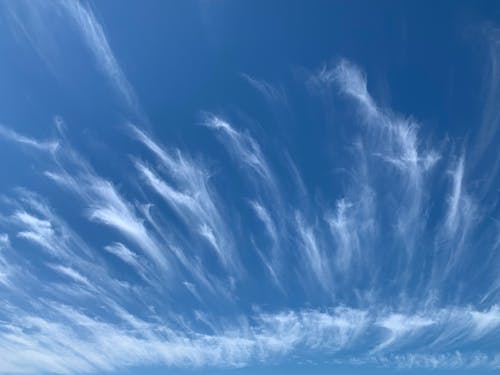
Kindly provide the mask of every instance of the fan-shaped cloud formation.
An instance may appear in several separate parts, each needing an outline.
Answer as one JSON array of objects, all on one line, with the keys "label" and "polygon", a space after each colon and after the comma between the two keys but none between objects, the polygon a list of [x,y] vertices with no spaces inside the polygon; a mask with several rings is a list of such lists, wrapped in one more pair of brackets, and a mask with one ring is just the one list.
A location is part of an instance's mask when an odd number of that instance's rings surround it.
[{"label": "fan-shaped cloud formation", "polygon": [[[130,148],[102,148],[92,155],[80,150],[60,129],[53,141],[41,141],[13,130],[15,126],[0,125],[0,138],[32,159],[34,173],[43,184],[14,189],[2,196],[0,226],[0,373],[87,373],[121,370],[129,366],[236,367],[289,358],[323,358],[339,363],[422,368],[500,367],[500,285],[498,275],[499,226],[481,190],[471,181],[467,145],[446,145],[426,138],[422,123],[379,104],[368,89],[367,76],[353,62],[342,60],[314,71],[301,85],[314,98],[335,98],[329,105],[341,107],[352,121],[344,157],[331,163],[342,170],[336,190],[322,191],[303,182],[305,172],[283,140],[268,140],[267,133],[245,128],[245,118],[200,110],[202,127],[193,123],[193,130],[216,145],[216,151],[204,154],[204,147],[164,141],[148,124],[123,121],[118,131]],[[63,12],[68,23],[77,28],[100,71],[113,83],[115,94],[125,100],[129,113],[143,113],[134,91],[114,55],[103,28],[88,5],[63,0],[49,5],[36,2],[22,5],[42,17],[48,12]],[[294,106],[284,90],[245,74],[243,78],[273,105],[276,100]],[[107,160],[111,149],[127,167],[123,170],[111,171],[94,161]],[[307,149],[308,154],[320,154],[319,150]],[[485,131],[491,135],[491,121]]]}]

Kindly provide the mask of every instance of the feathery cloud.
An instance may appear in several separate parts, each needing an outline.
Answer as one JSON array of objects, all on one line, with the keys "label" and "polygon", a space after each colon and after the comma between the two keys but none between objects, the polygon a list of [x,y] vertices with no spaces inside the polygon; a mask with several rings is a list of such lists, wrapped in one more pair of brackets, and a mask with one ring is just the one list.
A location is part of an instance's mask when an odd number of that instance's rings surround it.
[{"label": "feathery cloud", "polygon": [[40,141],[20,134],[0,124],[0,137],[14,142],[37,150],[44,151],[52,153],[56,151],[59,145],[57,141]]}]

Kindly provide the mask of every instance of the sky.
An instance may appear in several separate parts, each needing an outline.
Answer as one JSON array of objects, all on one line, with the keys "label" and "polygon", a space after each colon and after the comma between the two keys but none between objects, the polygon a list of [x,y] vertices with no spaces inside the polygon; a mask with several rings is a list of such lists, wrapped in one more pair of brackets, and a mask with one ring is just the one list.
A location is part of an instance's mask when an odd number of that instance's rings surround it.
[{"label": "sky", "polygon": [[500,358],[500,6],[496,1],[248,1],[210,0],[152,1],[1,0],[0,5],[0,333],[0,374],[204,374],[227,375],[282,374],[483,374],[499,372]]}]

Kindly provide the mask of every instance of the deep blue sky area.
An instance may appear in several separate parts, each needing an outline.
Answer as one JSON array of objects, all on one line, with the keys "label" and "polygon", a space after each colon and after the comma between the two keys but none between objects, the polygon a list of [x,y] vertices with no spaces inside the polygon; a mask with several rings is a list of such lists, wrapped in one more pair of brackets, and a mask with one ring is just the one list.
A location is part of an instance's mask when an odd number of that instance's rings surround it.
[{"label": "deep blue sky area", "polygon": [[494,374],[500,366],[500,4],[494,1],[154,1],[0,0],[0,319],[0,374],[188,374],[241,375],[264,374]]}]

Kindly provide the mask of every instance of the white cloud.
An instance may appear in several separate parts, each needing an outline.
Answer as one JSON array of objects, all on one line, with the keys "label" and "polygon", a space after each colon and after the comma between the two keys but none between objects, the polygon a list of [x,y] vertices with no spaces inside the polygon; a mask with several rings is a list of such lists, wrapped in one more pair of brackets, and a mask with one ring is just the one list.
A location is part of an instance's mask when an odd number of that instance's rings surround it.
[{"label": "white cloud", "polygon": [[376,346],[373,351],[376,352],[386,348],[389,346],[394,344],[402,339],[406,340],[410,339],[413,334],[417,333],[423,329],[435,324],[435,321],[430,318],[430,317],[415,315],[410,316],[398,313],[391,313],[388,315],[383,317],[376,322],[376,325],[383,328],[388,331],[388,335],[386,339]]},{"label": "white cloud", "polygon": [[20,237],[27,239],[40,245],[47,250],[56,254],[60,252],[59,245],[54,230],[50,221],[38,218],[24,211],[16,211],[12,217],[13,220],[24,228],[17,235]]},{"label": "white cloud", "polygon": [[284,89],[281,87],[277,87],[263,80],[259,80],[250,76],[247,74],[242,74],[242,77],[254,88],[269,101],[272,103],[276,102],[286,104],[287,98]]},{"label": "white cloud", "polygon": [[270,254],[266,255],[254,245],[257,252],[273,280],[280,289],[282,290],[279,273],[281,272],[280,267],[282,266],[281,241],[276,225],[268,210],[260,203],[256,201],[251,201],[250,205],[258,218],[263,224],[271,243],[270,248]]},{"label": "white cloud", "polygon": [[[93,372],[100,370],[117,370],[129,365],[159,364],[188,367],[213,366],[233,367],[243,365],[254,359],[263,360],[272,356],[285,354],[303,345],[314,349],[327,348],[338,350],[352,342],[363,328],[364,313],[347,309],[337,309],[330,313],[311,312],[268,314],[256,317],[256,327],[227,327],[212,335],[196,333],[188,334],[136,319],[130,320],[127,314],[121,313],[127,324],[140,327],[140,331],[130,330],[124,326],[102,322],[67,306],[52,305],[51,312],[59,317],[60,324],[19,311],[13,323],[7,326],[0,325],[0,353],[7,359],[6,371],[22,371],[28,373],[47,371],[58,373]],[[26,333],[27,327],[32,332]]]},{"label": "white cloud", "polygon": [[95,199],[89,202],[89,218],[115,228],[127,237],[132,240],[148,254],[154,260],[164,268],[168,268],[168,262],[160,247],[148,232],[144,225],[142,220],[137,217],[133,209],[119,194],[111,183],[96,177],[89,179],[89,188]]},{"label": "white cloud", "polygon": [[[207,334],[188,330],[180,331],[170,327],[136,318],[120,307],[113,309],[122,323],[105,322],[65,305],[49,304],[50,315],[57,318],[55,322],[17,310],[10,325],[0,324],[0,352],[7,361],[3,366],[2,372],[22,372],[31,373],[48,371],[58,373],[88,372],[118,370],[128,366],[160,364],[169,366],[196,367],[216,366],[228,367],[243,366],[252,361],[264,361],[272,357],[294,354],[300,356],[310,351],[331,353],[351,350],[369,338],[368,333],[373,325],[387,329],[392,345],[398,340],[412,341],[420,331],[435,332],[448,322],[431,320],[430,315],[406,315],[390,312],[377,318],[366,311],[341,307],[326,311],[310,310],[261,313],[248,320],[240,321],[235,325],[220,325],[204,314],[197,314],[213,333]],[[389,343],[387,339],[379,347],[379,353],[351,360],[358,363],[375,363],[409,368],[428,367],[434,368],[490,365],[494,360],[490,355],[479,353],[444,352],[384,353]]]},{"label": "white cloud", "polygon": [[121,259],[123,261],[139,269],[139,264],[137,259],[137,255],[120,242],[115,242],[111,244],[104,247],[105,250]]},{"label": "white cloud", "polygon": [[223,202],[209,183],[209,173],[198,163],[183,154],[178,150],[174,157],[142,131],[135,127],[131,127],[137,138],[158,157],[169,176],[173,181],[174,187],[152,169],[142,162],[136,161],[136,167],[145,180],[174,210],[190,231],[197,233],[208,242],[217,255],[224,266],[233,272],[238,272],[240,266],[238,256],[234,248],[234,242],[227,222],[224,218],[225,213],[221,204]]},{"label": "white cloud", "polygon": [[7,233],[0,233],[0,249],[11,246],[10,245],[10,241],[9,236]]},{"label": "white cloud", "polygon": [[304,218],[298,213],[296,213],[296,220],[297,232],[299,236],[299,245],[305,261],[309,268],[310,273],[326,291],[329,291],[332,285],[330,265],[330,258],[319,244],[313,228],[305,222]]},{"label": "white cloud", "polygon": [[59,145],[57,141],[40,141],[33,138],[27,137],[16,132],[0,124],[0,137],[5,139],[37,150],[44,151],[52,153],[58,149]]},{"label": "white cloud", "polygon": [[[81,168],[79,172],[70,175],[64,170],[57,172],[46,172],[47,177],[64,187],[68,188],[81,197],[87,206],[87,215],[89,219],[106,225],[116,229],[140,248],[164,270],[168,269],[168,262],[166,254],[145,226],[143,220],[138,217],[133,206],[128,203],[118,192],[115,188],[112,183],[96,175],[88,168]],[[84,163],[80,160],[80,164]]]},{"label": "white cloud", "polygon": [[258,218],[261,220],[273,243],[278,243],[278,235],[276,226],[267,209],[263,205],[253,200],[250,204]]},{"label": "white cloud", "polygon": [[84,276],[74,269],[70,267],[59,265],[49,265],[52,269],[61,274],[66,276],[76,282],[84,285],[87,287],[92,289],[92,286],[88,279]]},{"label": "white cloud", "polygon": [[359,101],[362,105],[363,113],[368,119],[379,114],[379,110],[368,92],[366,78],[360,69],[350,62],[346,60],[342,60],[333,68],[325,66],[315,75],[311,78],[311,82],[317,85],[325,85],[329,86],[333,84],[339,84],[341,91],[345,94]]},{"label": "white cloud", "polygon": [[351,220],[350,215],[346,212],[353,209],[352,205],[343,199],[337,202],[337,208],[335,214],[327,218],[328,223],[336,241],[337,245],[337,249],[335,261],[338,269],[346,273],[350,267],[353,258],[359,257],[360,249],[360,245],[357,232],[359,223],[357,220]]},{"label": "white cloud", "polygon": [[220,133],[222,142],[234,156],[238,162],[248,168],[259,176],[263,185],[275,193],[277,188],[275,178],[272,173],[268,164],[263,155],[259,145],[250,135],[236,131],[228,122],[221,118],[211,114],[208,114],[203,125]]},{"label": "white cloud", "polygon": [[67,12],[71,19],[78,28],[87,46],[93,54],[98,66],[112,83],[116,87],[117,91],[132,109],[138,109],[137,99],[131,86],[121,68],[110,46],[107,38],[102,26],[95,17],[90,7],[78,1],[62,0],[59,4]]},{"label": "white cloud", "polygon": [[462,156],[457,163],[456,169],[452,173],[452,191],[450,195],[448,203],[449,203],[447,216],[446,219],[446,223],[448,230],[452,233],[456,232],[457,228],[459,224],[459,205],[461,205],[462,193],[462,188],[464,169],[464,159]]},{"label": "white cloud", "polygon": [[[444,292],[451,284],[428,282],[426,270],[433,269],[437,279],[445,277],[452,266],[465,263],[466,237],[474,213],[471,194],[465,189],[465,158],[461,158],[451,171],[452,181],[446,212],[435,220],[441,227],[427,231],[426,220],[434,202],[428,201],[427,178],[441,156],[420,141],[417,123],[380,108],[368,92],[366,79],[360,70],[344,60],[332,70],[323,69],[315,78],[315,84],[337,84],[344,95],[353,98],[365,123],[360,141],[353,144],[356,166],[346,168],[352,179],[345,186],[345,191],[317,204],[307,193],[297,171],[295,180],[302,195],[299,202],[288,202],[293,209],[281,204],[285,195],[258,142],[245,131],[238,130],[220,117],[208,115],[204,125],[216,132],[235,160],[250,173],[249,181],[259,187],[257,197],[245,198],[259,222],[270,247],[237,247],[238,241],[255,242],[244,218],[230,206],[210,181],[213,177],[199,159],[193,159],[185,152],[167,149],[142,130],[130,125],[133,136],[156,156],[158,165],[135,159],[135,167],[152,192],[162,198],[180,220],[173,220],[150,203],[133,203],[137,190],[129,190],[98,174],[68,146],[41,142],[0,128],[0,136],[36,149],[54,150],[54,170],[45,174],[53,181],[74,193],[89,219],[113,230],[105,233],[105,250],[133,267],[147,283],[113,280],[114,263],[105,261],[39,197],[20,192],[9,217],[0,216],[0,222],[22,239],[28,240],[49,251],[36,255],[65,282],[48,282],[42,273],[27,267],[19,286],[24,292],[17,295],[31,304],[28,312],[17,306],[0,306],[0,358],[6,358],[0,372],[65,373],[119,370],[128,366],[157,364],[177,367],[238,366],[288,356],[292,358],[308,357],[309,353],[353,355],[360,362],[371,356],[376,361],[410,367],[447,367],[500,363],[496,349],[486,347],[500,330],[500,316],[496,298],[490,298],[484,308],[462,306],[464,283],[454,283],[450,299],[457,305],[440,305],[441,300],[420,303],[420,295]],[[309,293],[296,309],[264,310],[257,300],[253,313],[235,308],[245,299],[245,272],[253,257],[260,258],[279,288],[304,287]],[[102,68],[124,96],[132,95],[101,28],[87,6],[66,3]],[[0,234],[0,256],[0,282],[6,285],[24,252],[10,248],[9,234]],[[267,279],[251,274],[257,288],[268,288]],[[283,282],[282,269],[299,279],[297,284]],[[197,307],[196,321],[204,324],[204,330],[192,322],[191,304]],[[486,353],[470,354],[469,346],[479,343]],[[253,81],[267,95],[273,95],[272,89],[261,82]],[[407,281],[414,276],[424,287],[422,291]],[[230,312],[220,320],[213,305]],[[308,288],[301,282],[311,279],[321,287]],[[148,199],[149,190],[140,188],[141,200]],[[334,304],[334,309],[323,308],[319,300]],[[223,267],[212,266],[215,253]],[[148,258],[162,271],[148,266]],[[356,277],[369,279],[363,285]],[[336,207],[328,208],[329,202],[336,202]],[[63,299],[69,306],[56,304]],[[92,293],[78,293],[92,288]],[[243,225],[232,220],[237,216]],[[437,244],[428,250],[427,243]]]},{"label": "white cloud", "polygon": [[486,311],[471,311],[471,315],[473,324],[473,335],[476,337],[480,337],[484,335],[488,334],[492,332],[499,331],[500,327],[500,308],[497,304]]}]

